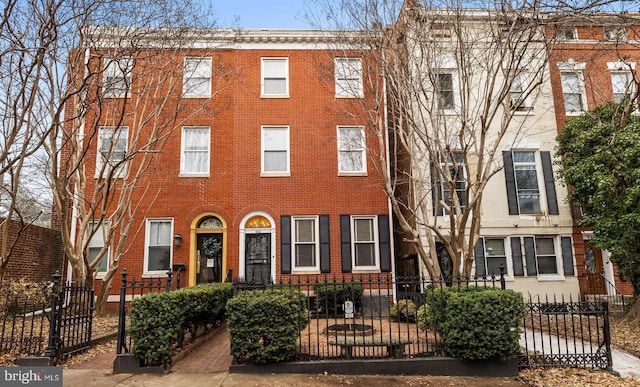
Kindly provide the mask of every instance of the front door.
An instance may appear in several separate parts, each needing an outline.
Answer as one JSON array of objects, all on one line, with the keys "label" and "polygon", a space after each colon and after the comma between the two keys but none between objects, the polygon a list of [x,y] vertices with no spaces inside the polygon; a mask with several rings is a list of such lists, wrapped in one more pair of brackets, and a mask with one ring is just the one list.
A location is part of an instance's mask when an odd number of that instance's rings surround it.
[{"label": "front door", "polygon": [[603,274],[603,263],[601,250],[589,242],[585,242],[585,265],[587,272],[587,294],[606,294],[605,284]]},{"label": "front door", "polygon": [[223,233],[208,233],[206,234],[197,234],[197,240],[196,263],[196,283],[222,282],[222,279]]},{"label": "front door", "polygon": [[245,253],[245,265],[246,281],[264,284],[267,284],[271,282],[271,234],[267,233],[258,233],[254,234],[246,234],[245,237],[246,244]]}]

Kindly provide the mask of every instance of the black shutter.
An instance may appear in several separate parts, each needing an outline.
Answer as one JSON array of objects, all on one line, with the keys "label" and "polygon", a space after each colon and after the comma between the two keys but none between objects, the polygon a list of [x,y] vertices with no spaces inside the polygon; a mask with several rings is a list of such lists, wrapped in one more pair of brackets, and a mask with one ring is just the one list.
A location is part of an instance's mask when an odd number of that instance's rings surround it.
[{"label": "black shutter", "polygon": [[537,269],[535,251],[535,243],[533,237],[524,237],[525,255],[527,267],[527,276],[537,276]]},{"label": "black shutter", "polygon": [[281,216],[280,228],[281,240],[281,274],[291,274],[291,216]]},{"label": "black shutter", "polygon": [[391,270],[390,238],[389,227],[389,216],[382,214],[378,216],[378,222],[379,244],[380,266],[380,270],[383,272],[390,272]]},{"label": "black shutter", "polygon": [[340,215],[340,224],[341,246],[341,257],[342,273],[349,273],[352,271],[351,258],[351,240],[350,219],[350,215]]},{"label": "black shutter", "polygon": [[432,192],[432,196],[433,214],[436,216],[442,216],[444,213],[443,208],[440,203],[441,203],[442,197],[443,192],[442,191],[441,181],[438,169],[432,165],[430,174],[431,180]]},{"label": "black shutter", "polygon": [[548,207],[549,215],[558,215],[559,211],[555,187],[553,173],[551,156],[549,151],[541,151],[540,153],[546,194]]},{"label": "black shutter", "polygon": [[573,276],[574,274],[573,254],[572,247],[572,237],[561,237],[561,244],[563,263],[564,271],[564,275]]},{"label": "black shutter", "polygon": [[320,215],[319,218],[320,256],[320,269],[322,273],[331,273],[330,254],[330,240],[329,219],[329,215]]},{"label": "black shutter", "polygon": [[484,239],[480,237],[474,247],[475,267],[475,273],[476,277],[484,276],[487,274],[485,262],[484,245]]},{"label": "black shutter", "polygon": [[503,151],[503,161],[507,194],[509,215],[518,215],[519,213],[517,198],[517,195],[515,179],[513,164],[513,157],[511,151]]},{"label": "black shutter", "polygon": [[511,246],[511,250],[513,265],[514,276],[524,276],[524,270],[522,258],[521,241],[520,237],[510,237]]}]

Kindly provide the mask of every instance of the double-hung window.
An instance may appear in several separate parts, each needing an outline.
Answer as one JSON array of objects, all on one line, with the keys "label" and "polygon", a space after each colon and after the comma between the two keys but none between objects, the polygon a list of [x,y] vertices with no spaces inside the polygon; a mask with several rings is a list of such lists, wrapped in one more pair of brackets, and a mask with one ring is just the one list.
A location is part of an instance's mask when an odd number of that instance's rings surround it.
[{"label": "double-hung window", "polygon": [[512,81],[510,89],[510,108],[515,111],[524,112],[529,111],[533,108],[529,98],[524,94],[527,90],[527,73],[523,71],[515,75]]},{"label": "double-hung window", "polygon": [[376,235],[378,235],[377,226],[377,218],[374,216],[352,216],[352,232],[353,266],[354,270],[370,269],[379,270],[378,248]]},{"label": "double-hung window", "polygon": [[566,115],[578,115],[587,110],[587,106],[583,73],[586,67],[586,62],[576,62],[570,59],[566,62],[558,62],[557,66],[560,72],[560,77],[564,103],[565,111]]},{"label": "double-hung window", "polygon": [[212,62],[210,57],[186,57],[184,63],[183,94],[188,97],[209,97],[211,94],[211,84]]},{"label": "double-hung window", "polygon": [[338,168],[340,174],[362,174],[366,173],[366,154],[364,130],[362,127],[354,126],[340,126],[338,129]]},{"label": "double-hung window", "polygon": [[577,32],[575,27],[570,26],[564,27],[561,26],[557,27],[555,35],[556,39],[564,41],[569,40],[574,40],[578,38]]},{"label": "double-hung window", "polygon": [[513,151],[513,166],[515,177],[518,205],[520,214],[537,214],[541,212],[540,197],[540,190],[538,181],[538,177],[536,165],[536,152],[532,151]]},{"label": "double-hung window", "polygon": [[336,97],[347,97],[358,98],[363,96],[362,63],[360,58],[335,58],[335,77]]},{"label": "double-hung window", "polygon": [[102,83],[102,93],[105,98],[121,98],[130,94],[131,90],[131,86],[133,65],[133,58],[105,58],[103,62],[104,67]]},{"label": "double-hung window", "polygon": [[454,76],[453,72],[440,72],[436,74],[436,94],[437,98],[438,108],[444,110],[451,110],[455,108]]},{"label": "double-hung window", "polygon": [[[437,201],[434,200],[436,208],[436,215],[445,215],[451,212],[445,208],[452,208],[456,205],[452,196],[452,185],[460,207],[461,211],[464,211],[466,204],[466,173],[464,161],[464,156],[462,152],[453,152],[450,156],[446,156],[440,153],[438,156],[439,160],[439,169],[434,171],[436,180],[436,189],[433,190],[433,194],[439,196]],[[444,207],[441,203],[440,202],[444,203]]]},{"label": "double-hung window", "polygon": [[288,58],[262,58],[261,62],[262,66],[262,77],[261,81],[262,85],[261,95],[264,97],[285,97],[289,95],[289,77]]},{"label": "double-hung window", "polygon": [[182,133],[181,156],[180,171],[181,175],[202,176],[209,176],[210,142],[210,127],[182,127]]},{"label": "double-hung window", "polygon": [[501,275],[500,268],[501,266],[504,270],[504,274],[508,274],[507,261],[507,254],[505,248],[504,238],[485,238],[484,241],[487,275]]},{"label": "double-hung window", "polygon": [[[107,234],[109,231],[109,221],[91,221],[89,226],[88,232],[94,234],[90,236],[88,247],[89,261],[92,266],[97,258],[105,246],[105,241],[107,238]],[[109,266],[110,252],[110,248],[107,244],[106,249],[97,266],[95,266],[95,270],[99,275],[107,272]]]},{"label": "double-hung window", "polygon": [[147,219],[146,230],[145,265],[145,273],[156,273],[160,272],[165,273],[171,268],[171,251],[173,230],[173,219]]},{"label": "double-hung window", "polygon": [[301,216],[299,217],[292,217],[293,253],[294,254],[293,261],[293,271],[312,271],[319,270],[319,259],[318,261],[319,252],[318,217],[314,216]]},{"label": "double-hung window", "polygon": [[632,78],[630,72],[622,71],[611,71],[611,79],[613,95],[615,103],[619,103],[623,101],[629,101],[630,98],[633,92],[633,83]]},{"label": "double-hung window", "polygon": [[289,145],[289,127],[282,127],[262,126],[262,142],[261,146],[262,150],[261,170],[262,174],[269,175],[289,175],[290,154]]},{"label": "double-hung window", "polygon": [[125,159],[127,150],[128,134],[128,127],[99,127],[98,133],[96,167],[96,177],[106,177],[113,169],[114,177],[122,177],[126,171],[126,166]]},{"label": "double-hung window", "polygon": [[556,253],[555,242],[555,238],[551,237],[535,237],[535,247],[537,271],[538,275],[553,275],[558,274],[558,259]]},{"label": "double-hung window", "polygon": [[609,41],[623,42],[627,40],[627,35],[625,27],[615,26],[609,27],[604,27],[604,31],[605,39]]}]

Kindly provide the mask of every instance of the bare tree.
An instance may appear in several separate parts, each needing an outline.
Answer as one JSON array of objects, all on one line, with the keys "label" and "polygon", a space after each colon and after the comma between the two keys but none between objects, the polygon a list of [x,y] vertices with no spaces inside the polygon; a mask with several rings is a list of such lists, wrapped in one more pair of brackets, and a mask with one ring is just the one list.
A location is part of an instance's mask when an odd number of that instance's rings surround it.
[{"label": "bare tree", "polygon": [[[395,215],[396,231],[420,258],[430,277],[471,277],[474,260],[474,248],[479,238],[483,212],[482,204],[486,188],[503,166],[502,150],[510,149],[529,134],[540,135],[536,122],[541,114],[550,114],[553,120],[552,99],[548,78],[548,50],[553,48],[553,38],[545,35],[547,25],[558,23],[566,13],[550,14],[551,8],[535,2],[498,2],[424,1],[372,1],[325,2],[323,19],[316,19],[317,25],[326,26],[328,19],[332,29],[360,30],[368,36],[353,43],[347,50],[362,50],[365,94],[377,96],[376,109],[364,104],[370,118],[367,127],[379,141],[379,149],[371,150],[381,175]],[[386,141],[387,129],[391,158],[380,157]],[[376,74],[384,74],[384,85],[377,81]],[[396,22],[384,28],[383,24]]]}]

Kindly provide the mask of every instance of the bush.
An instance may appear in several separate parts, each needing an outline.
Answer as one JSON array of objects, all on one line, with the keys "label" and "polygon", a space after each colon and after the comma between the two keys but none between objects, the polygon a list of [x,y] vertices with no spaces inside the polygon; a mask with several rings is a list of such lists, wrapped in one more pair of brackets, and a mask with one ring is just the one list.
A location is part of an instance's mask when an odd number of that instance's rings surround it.
[{"label": "bush", "polygon": [[417,322],[418,328],[424,331],[433,326],[433,322],[430,320],[429,313],[429,308],[430,308],[428,304],[424,304],[418,308],[417,315]]},{"label": "bush", "polygon": [[349,300],[353,301],[355,310],[359,310],[361,307],[361,301],[363,293],[363,285],[359,283],[349,282],[321,282],[315,284],[314,289],[318,308],[330,313],[335,314],[343,312],[344,301]]},{"label": "bush", "polygon": [[271,288],[263,291],[251,291],[241,292],[227,303],[228,323],[231,347],[231,353],[239,363],[258,364],[264,364],[292,360],[296,355],[298,333],[309,323],[309,312],[305,305],[304,296],[301,292],[290,289]]},{"label": "bush", "polygon": [[411,300],[404,299],[400,300],[391,307],[389,312],[392,319],[396,321],[411,322],[411,323],[416,322],[417,313],[415,303]]},{"label": "bush", "polygon": [[426,293],[426,303],[427,318],[429,325],[439,331],[447,319],[446,312],[447,304],[451,294],[480,292],[492,288],[488,288],[481,286],[454,286],[456,287],[438,288],[434,288]]},{"label": "bush", "polygon": [[446,302],[445,319],[438,328],[447,351],[449,355],[463,360],[486,359],[495,357],[506,358],[518,352],[520,335],[519,328],[525,313],[525,305],[521,294],[510,290],[501,290],[488,288],[477,291],[449,291]]},{"label": "bush", "polygon": [[152,293],[132,300],[130,316],[131,321],[130,334],[134,343],[133,354],[140,359],[144,359],[147,364],[161,364],[171,359],[172,349],[182,343],[189,332],[194,336],[198,327],[213,323],[224,316],[224,309],[227,300],[231,295],[231,283],[212,283],[199,285],[166,293]]}]

